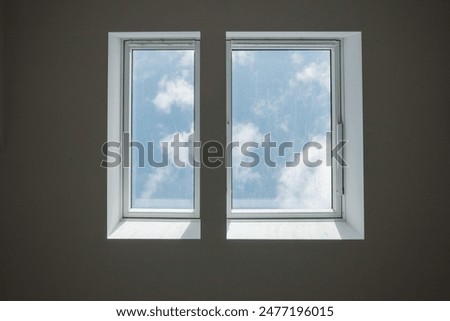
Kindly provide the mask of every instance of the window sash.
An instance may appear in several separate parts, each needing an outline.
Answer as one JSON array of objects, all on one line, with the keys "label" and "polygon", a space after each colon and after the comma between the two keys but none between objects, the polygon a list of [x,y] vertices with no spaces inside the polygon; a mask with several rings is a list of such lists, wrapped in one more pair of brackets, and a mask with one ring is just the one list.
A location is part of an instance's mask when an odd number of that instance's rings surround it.
[{"label": "window sash", "polygon": [[[295,49],[300,50],[331,50],[331,68],[330,72],[331,80],[330,92],[331,96],[331,136],[332,146],[334,146],[343,139],[343,122],[341,84],[343,83],[343,76],[341,72],[342,57],[341,52],[342,48],[340,40],[332,39],[301,39],[269,38],[260,37],[254,38],[233,40],[229,39],[226,42],[226,96],[227,100],[226,107],[226,131],[227,147],[232,141],[232,50],[291,50]],[[331,187],[332,209],[326,209],[232,209],[232,149],[227,150],[227,179],[227,218],[253,218],[257,219],[264,218],[270,219],[275,218],[330,219],[339,219],[343,217],[342,211],[344,199],[343,194],[344,170],[332,156],[332,182]],[[342,157],[344,152],[341,150]]]},{"label": "window sash", "polygon": [[[199,81],[200,73],[200,41],[193,39],[163,39],[137,40],[125,40],[123,44],[122,71],[123,69],[122,86],[122,133],[121,154],[124,159],[131,160],[131,148],[130,141],[128,141],[128,150],[124,150],[124,145],[125,133],[129,133],[128,137],[131,141],[131,86],[132,54],[134,50],[194,50],[194,137],[194,141],[200,141],[200,85]],[[200,168],[194,165],[194,205],[193,209],[142,208],[131,208],[131,161],[128,167],[122,165],[122,189],[121,193],[122,197],[123,217],[126,218],[200,218]],[[194,159],[199,160],[200,154],[199,149],[194,149]]]}]

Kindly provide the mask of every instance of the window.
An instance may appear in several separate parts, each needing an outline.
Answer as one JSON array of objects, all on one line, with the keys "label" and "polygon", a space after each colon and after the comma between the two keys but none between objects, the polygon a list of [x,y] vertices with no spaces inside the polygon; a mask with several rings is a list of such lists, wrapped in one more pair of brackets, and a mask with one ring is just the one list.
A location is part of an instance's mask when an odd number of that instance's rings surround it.
[{"label": "window", "polygon": [[[194,165],[194,161],[199,158],[198,151],[191,148],[193,142],[199,140],[199,33],[171,33],[110,33],[110,109],[109,134],[120,142],[122,159],[118,167],[109,168],[108,185],[114,194],[115,202],[119,200],[121,204],[114,204],[115,215],[109,215],[109,237],[121,237],[127,234],[140,238],[199,238],[199,167]],[[120,132],[120,137],[116,137],[116,132]],[[118,78],[112,79],[113,74]]]},{"label": "window", "polygon": [[[361,32],[226,32],[226,62],[226,75],[206,75],[226,79],[226,116],[222,125],[227,134],[226,142],[200,141],[199,71],[200,67],[200,32],[133,32],[109,34],[108,80],[108,141],[103,150],[107,158],[108,197],[107,236],[112,239],[200,239],[200,216],[223,215],[227,217],[226,239],[364,239],[362,93]],[[222,164],[223,154],[226,158],[227,175],[214,183],[214,190],[223,190],[227,197],[226,208],[219,207],[214,213],[200,213],[200,169],[207,167],[213,169]],[[203,149],[203,161],[209,160],[200,166],[200,149]],[[211,190],[212,186],[202,186],[202,190]],[[213,155],[213,163],[204,155]]]},{"label": "window", "polygon": [[228,160],[231,165],[227,169],[227,208],[228,224],[227,239],[363,239],[362,121],[361,52],[360,33],[344,32],[227,32],[227,132]]}]

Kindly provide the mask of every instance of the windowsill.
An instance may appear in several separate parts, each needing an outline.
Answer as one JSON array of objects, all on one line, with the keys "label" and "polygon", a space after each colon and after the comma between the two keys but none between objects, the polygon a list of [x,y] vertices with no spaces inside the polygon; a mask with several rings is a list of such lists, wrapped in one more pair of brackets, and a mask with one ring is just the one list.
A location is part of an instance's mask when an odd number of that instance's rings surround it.
[{"label": "windowsill", "polygon": [[359,232],[346,221],[322,221],[276,220],[259,220],[229,219],[227,226],[227,239],[245,239],[250,240],[263,239],[272,240],[276,239],[281,240],[363,240],[365,235]]},{"label": "windowsill", "polygon": [[200,219],[128,219],[124,219],[119,222],[112,232],[108,235],[108,239],[201,239]]}]

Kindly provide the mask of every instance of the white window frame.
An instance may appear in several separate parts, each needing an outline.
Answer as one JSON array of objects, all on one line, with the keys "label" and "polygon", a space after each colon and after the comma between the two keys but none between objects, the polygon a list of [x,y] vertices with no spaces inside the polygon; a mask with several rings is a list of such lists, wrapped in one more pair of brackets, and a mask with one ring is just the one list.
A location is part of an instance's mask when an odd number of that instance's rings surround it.
[{"label": "white window frame", "polygon": [[[200,170],[199,166],[194,167],[194,210],[174,209],[132,209],[130,205],[131,167],[123,166],[123,159],[130,159],[130,150],[124,151],[124,133],[130,133],[131,125],[130,109],[131,105],[131,88],[130,73],[132,64],[131,57],[133,50],[146,49],[194,49],[194,141],[199,141],[200,135],[200,85],[199,81],[200,73],[200,32],[110,32],[109,37],[108,70],[108,142],[120,142],[120,153],[122,161],[119,167],[108,167],[107,181],[108,198],[107,237],[112,238],[199,239],[200,235]],[[199,160],[199,151],[195,149],[194,158]]]},{"label": "white window frame", "polygon": [[[288,49],[295,50],[329,50],[331,59],[330,64],[331,90],[330,94],[331,106],[331,122],[332,144],[334,147],[342,138],[342,117],[340,95],[340,85],[341,81],[340,66],[340,40],[330,39],[260,38],[261,37],[247,39],[240,37],[237,39],[227,39],[227,126],[227,147],[232,141],[232,50],[284,50]],[[299,209],[232,209],[232,166],[227,166],[227,213],[229,218],[342,218],[343,179],[343,168],[333,157],[332,162],[332,181],[331,192],[332,206],[330,210],[322,209],[317,210]],[[231,162],[233,149],[229,148],[227,157]]]},{"label": "white window frame", "polygon": [[[194,141],[200,141],[200,127],[199,80],[199,41],[192,39],[170,39],[164,38],[160,40],[151,39],[147,40],[137,39],[125,40],[124,45],[124,76],[123,133],[130,133],[129,137],[131,140],[131,107],[132,103],[131,90],[132,83],[131,82],[132,54],[134,50],[143,50],[147,49],[154,50],[194,50],[194,135],[193,137]],[[128,218],[140,218],[144,217],[163,218],[199,218],[200,194],[200,169],[197,165],[193,167],[194,173],[194,208],[191,210],[187,209],[131,208],[131,166],[127,167],[123,167],[123,188],[122,192],[123,204],[123,217]],[[126,158],[131,160],[131,148],[127,151],[123,149],[122,153]],[[195,148],[193,157],[197,160],[200,158],[199,149]]]},{"label": "white window frame", "polygon": [[[334,181],[333,185],[334,199],[338,199],[338,206],[334,207],[332,213],[306,212],[279,210],[231,210],[231,168],[227,168],[227,239],[364,239],[363,161],[362,75],[361,32],[226,32],[227,46],[227,143],[231,143],[231,50],[235,48],[253,48],[252,43],[261,48],[285,48],[291,46],[305,48],[310,46],[317,48],[328,42],[332,43],[338,42],[338,48],[334,47],[333,51],[334,69],[332,66],[332,82],[335,89],[332,93],[333,117],[332,125],[333,139],[334,144],[339,139],[348,141],[341,153],[344,157],[348,167],[342,168],[336,167],[333,176]],[[231,161],[231,155],[227,154],[228,160]],[[338,166],[333,162],[333,167]]]}]

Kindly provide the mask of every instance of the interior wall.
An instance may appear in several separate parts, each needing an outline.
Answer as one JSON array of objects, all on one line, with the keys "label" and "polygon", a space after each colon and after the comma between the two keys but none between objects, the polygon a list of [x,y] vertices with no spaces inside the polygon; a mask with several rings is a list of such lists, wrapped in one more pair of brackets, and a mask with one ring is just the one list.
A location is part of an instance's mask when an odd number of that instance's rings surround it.
[{"label": "interior wall", "polygon": [[[4,147],[0,152],[0,299],[142,299],[149,300],[208,299],[307,300],[450,299],[450,244],[449,151],[449,57],[450,3],[446,1],[295,0],[229,0],[161,0],[149,1],[127,0],[34,0],[5,1],[5,101],[9,111],[5,120],[7,131]],[[366,239],[361,241],[225,241],[225,168],[202,170],[202,240],[192,241],[106,240],[106,171],[99,166],[102,159],[101,148],[107,137],[107,33],[114,31],[201,31],[201,77],[202,139],[225,141],[225,31],[363,31],[365,202]]]}]

